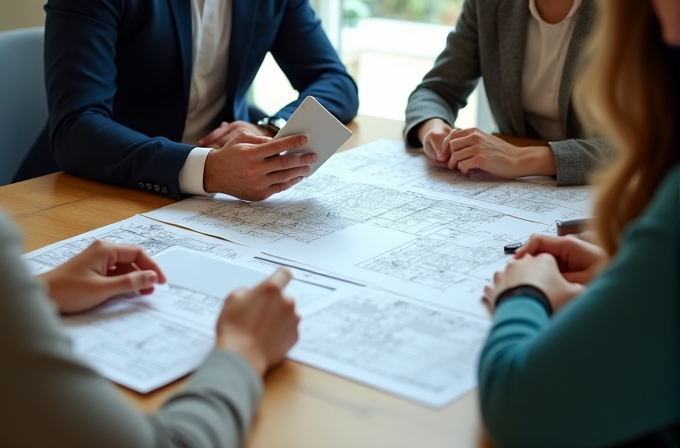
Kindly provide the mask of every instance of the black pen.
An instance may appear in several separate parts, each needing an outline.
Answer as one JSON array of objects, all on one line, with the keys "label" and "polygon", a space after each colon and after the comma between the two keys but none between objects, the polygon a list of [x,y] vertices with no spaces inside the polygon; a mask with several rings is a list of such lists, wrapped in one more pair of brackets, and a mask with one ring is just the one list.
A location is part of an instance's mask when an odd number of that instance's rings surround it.
[{"label": "black pen", "polygon": [[517,251],[516,250],[523,246],[526,242],[517,242],[509,244],[508,244],[504,246],[504,250],[505,254],[513,254]]}]

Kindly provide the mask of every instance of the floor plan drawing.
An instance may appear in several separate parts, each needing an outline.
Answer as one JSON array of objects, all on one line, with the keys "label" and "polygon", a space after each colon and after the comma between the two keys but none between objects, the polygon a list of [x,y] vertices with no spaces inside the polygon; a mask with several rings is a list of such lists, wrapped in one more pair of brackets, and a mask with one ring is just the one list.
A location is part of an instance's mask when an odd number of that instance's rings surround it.
[{"label": "floor plan drawing", "polygon": [[290,358],[314,365],[318,363],[331,366],[340,374],[436,406],[442,406],[475,385],[474,369],[489,325],[486,321],[452,312],[436,310],[411,301],[369,290],[348,296],[304,318],[300,327],[300,341],[290,354]]},{"label": "floor plan drawing", "polygon": [[417,179],[423,175],[431,164],[423,155],[421,149],[407,150],[403,142],[394,140],[382,139],[368,145],[334,155],[319,171],[323,173],[349,178],[353,180],[368,180],[381,186],[400,186]]},{"label": "floor plan drawing", "polygon": [[140,216],[136,216],[125,220],[52,245],[25,255],[25,259],[34,272],[40,272],[51,269],[65,262],[88,247],[93,242],[98,239],[114,243],[129,244],[141,246],[147,254],[153,256],[163,251],[176,246],[214,255],[224,259],[233,260],[238,258],[252,250],[246,248],[171,226]]},{"label": "floor plan drawing", "polygon": [[547,179],[528,181],[519,180],[509,181],[482,175],[475,179],[456,171],[436,167],[429,169],[427,174],[409,183],[406,187],[425,194],[436,193],[453,200],[467,199],[476,201],[479,206],[486,206],[504,213],[549,224],[556,220],[576,218],[586,216],[589,212],[591,204],[591,194],[586,187],[556,187],[553,180]]},{"label": "floor plan drawing", "polygon": [[473,293],[480,291],[480,281],[484,282],[487,276],[488,267],[504,261],[508,257],[500,249],[507,243],[509,239],[486,232],[472,232],[468,234],[447,232],[418,239],[358,264],[357,267],[420,285],[434,288],[443,292],[451,286],[464,287]]},{"label": "floor plan drawing", "polygon": [[391,188],[359,183],[354,183],[319,197],[272,206],[266,202],[256,204],[240,201],[192,199],[151,212],[152,218],[177,224],[254,247],[268,254],[307,264],[357,280],[444,306],[484,315],[488,314],[478,299],[482,288],[496,269],[500,269],[508,258],[502,249],[505,244],[526,239],[533,233],[544,232],[549,225],[518,219],[490,209],[425,195],[401,188]]},{"label": "floor plan drawing", "polygon": [[112,300],[90,312],[66,317],[63,320],[65,331],[72,341],[75,353],[86,359],[94,368],[105,376],[128,387],[143,393],[154,389],[184,375],[194,369],[210,352],[214,344],[214,336],[208,331],[203,331],[158,312],[146,306],[140,306],[129,300]]}]

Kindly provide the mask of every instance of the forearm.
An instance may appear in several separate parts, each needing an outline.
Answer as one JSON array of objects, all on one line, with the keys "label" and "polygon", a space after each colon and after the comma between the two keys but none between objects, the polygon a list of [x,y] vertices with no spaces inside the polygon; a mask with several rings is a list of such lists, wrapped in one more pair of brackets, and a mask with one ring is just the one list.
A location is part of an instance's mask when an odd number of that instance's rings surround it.
[{"label": "forearm", "polygon": [[287,120],[307,96],[312,96],[318,100],[333,116],[343,123],[347,123],[351,121],[356,117],[358,110],[358,93],[356,85],[352,79],[348,74],[337,71],[324,73],[300,91],[299,98],[295,101],[287,105],[275,114]]},{"label": "forearm", "polygon": [[356,85],[344,66],[323,30],[319,21],[307,0],[289,0],[286,5],[280,27],[271,49],[272,54],[292,85],[300,94],[298,100],[284,107],[278,114],[287,119],[307,96],[313,96],[341,122],[349,122],[356,116],[358,109],[358,94]]},{"label": "forearm", "polygon": [[236,353],[216,349],[199,370],[194,373],[184,390],[169,400],[153,419],[157,422],[156,426],[159,439],[169,446],[236,448],[243,445],[255,414],[262,394],[262,382],[250,365]]},{"label": "forearm", "polygon": [[175,199],[180,199],[179,174],[189,154],[194,146],[174,142],[162,137],[149,138],[114,122],[107,117],[87,113],[73,115],[60,127],[54,128],[52,132],[52,145],[55,157],[62,169],[67,173],[96,181],[160,194]]}]

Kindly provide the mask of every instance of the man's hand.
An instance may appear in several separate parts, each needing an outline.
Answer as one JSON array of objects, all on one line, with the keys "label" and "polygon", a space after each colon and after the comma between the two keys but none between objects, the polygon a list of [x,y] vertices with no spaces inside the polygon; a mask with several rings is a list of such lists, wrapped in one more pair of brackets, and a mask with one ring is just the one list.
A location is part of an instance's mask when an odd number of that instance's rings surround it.
[{"label": "man's hand", "polygon": [[255,135],[262,136],[273,137],[269,131],[265,128],[254,124],[242,121],[237,121],[229,123],[223,121],[219,127],[197,142],[199,146],[217,149],[221,148],[239,132],[245,131]]},{"label": "man's hand", "polygon": [[310,171],[310,165],[318,160],[316,154],[291,155],[277,156],[282,152],[301,147],[308,142],[307,136],[292,136],[274,140],[268,137],[256,136],[246,132],[239,132],[220,149],[211,151],[206,158],[204,173],[204,190],[211,193],[218,192],[225,193],[244,200],[257,201],[263,200],[274,194],[285,190],[301,181]]},{"label": "man's hand", "polygon": [[118,244],[97,240],[81,253],[54,269],[38,276],[45,284],[48,296],[54,301],[61,313],[77,313],[94,307],[116,295],[131,292],[138,292],[142,294],[150,294],[154,291],[153,284],[166,282],[166,278],[156,263],[138,246]]},{"label": "man's hand", "polygon": [[466,175],[472,169],[480,169],[497,176],[511,179],[531,175],[542,175],[551,176],[556,175],[556,167],[553,153],[549,146],[540,146],[518,147],[506,142],[500,138],[483,132],[475,128],[459,130],[453,130],[444,140],[442,154],[450,153],[447,165],[449,169],[458,169]]},{"label": "man's hand", "polygon": [[434,161],[441,162],[447,162],[450,152],[444,148],[444,141],[453,129],[443,120],[436,118],[425,121],[421,124],[417,131],[418,138],[421,142],[423,146],[423,150],[426,156]]},{"label": "man's hand", "polygon": [[599,272],[607,258],[606,252],[598,246],[584,241],[572,235],[557,237],[546,235],[535,234],[521,247],[515,253],[514,258],[520,259],[528,255],[534,256],[543,253],[551,254],[556,260],[561,273],[568,282],[584,285],[590,282]]}]

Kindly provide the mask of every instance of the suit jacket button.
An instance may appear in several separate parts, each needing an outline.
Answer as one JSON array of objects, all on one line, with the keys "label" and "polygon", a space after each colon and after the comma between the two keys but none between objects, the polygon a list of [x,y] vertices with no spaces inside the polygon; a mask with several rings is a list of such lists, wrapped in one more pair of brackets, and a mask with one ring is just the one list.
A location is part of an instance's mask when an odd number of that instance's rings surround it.
[{"label": "suit jacket button", "polygon": [[157,193],[158,192],[160,191],[160,187],[158,185],[154,185],[154,189]]},{"label": "suit jacket button", "polygon": [[162,187],[161,191],[163,192],[161,193],[167,194],[167,189],[166,187]]},{"label": "suit jacket button", "polygon": [[139,188],[144,188],[144,186],[145,186],[143,182],[139,182],[138,184]]},{"label": "suit jacket button", "polygon": [[148,190],[151,190],[152,186],[149,182],[148,184],[147,182],[146,187]]}]

